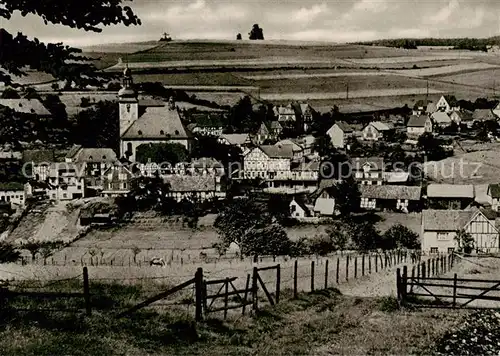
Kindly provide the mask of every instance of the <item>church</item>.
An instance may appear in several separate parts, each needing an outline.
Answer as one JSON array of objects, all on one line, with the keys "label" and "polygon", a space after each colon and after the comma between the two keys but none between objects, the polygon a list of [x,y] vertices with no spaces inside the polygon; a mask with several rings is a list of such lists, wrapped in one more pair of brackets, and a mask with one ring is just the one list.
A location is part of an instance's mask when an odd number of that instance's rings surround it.
[{"label": "church", "polygon": [[132,162],[136,162],[136,152],[138,147],[145,144],[176,143],[184,145],[189,153],[193,140],[193,136],[184,126],[173,98],[166,103],[142,105],[138,98],[138,94],[134,88],[131,70],[126,68],[123,74],[123,87],[118,91],[120,138],[120,157],[126,158]]}]

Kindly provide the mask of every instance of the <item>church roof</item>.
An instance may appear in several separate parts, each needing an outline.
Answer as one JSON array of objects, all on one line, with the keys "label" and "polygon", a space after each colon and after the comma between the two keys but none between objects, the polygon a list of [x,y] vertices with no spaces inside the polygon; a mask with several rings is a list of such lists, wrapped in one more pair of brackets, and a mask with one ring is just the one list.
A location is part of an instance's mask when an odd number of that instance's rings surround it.
[{"label": "church roof", "polygon": [[170,110],[166,107],[148,107],[142,116],[133,123],[125,132],[122,136],[122,139],[186,139],[190,137],[188,132],[182,123],[177,109]]}]

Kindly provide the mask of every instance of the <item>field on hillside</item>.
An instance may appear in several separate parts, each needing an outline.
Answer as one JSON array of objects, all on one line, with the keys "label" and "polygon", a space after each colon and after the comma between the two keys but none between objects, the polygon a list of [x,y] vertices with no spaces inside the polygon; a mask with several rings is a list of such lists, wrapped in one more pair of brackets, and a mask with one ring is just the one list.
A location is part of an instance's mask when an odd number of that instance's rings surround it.
[{"label": "field on hillside", "polygon": [[496,69],[492,69],[474,72],[449,75],[439,77],[440,80],[448,81],[454,83],[461,84],[482,86],[483,87],[489,89],[493,88],[494,86],[498,86],[498,77],[497,77],[500,68]]}]

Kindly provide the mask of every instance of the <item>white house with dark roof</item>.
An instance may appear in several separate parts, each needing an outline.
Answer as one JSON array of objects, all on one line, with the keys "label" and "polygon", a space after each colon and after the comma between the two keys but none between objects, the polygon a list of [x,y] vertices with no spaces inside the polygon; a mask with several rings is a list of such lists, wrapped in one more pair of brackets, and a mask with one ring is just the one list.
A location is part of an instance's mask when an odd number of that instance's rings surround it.
[{"label": "white house with dark roof", "polygon": [[167,196],[172,198],[178,202],[184,200],[182,199],[203,201],[211,199],[223,199],[226,197],[226,193],[221,184],[219,177],[204,175],[196,175],[192,176],[188,175],[173,175],[168,175],[163,177],[164,182],[169,185]]},{"label": "white house with dark roof", "polygon": [[491,207],[492,210],[497,212],[499,211],[500,203],[500,184],[490,184],[488,187],[487,191],[487,195],[488,203],[490,203]]},{"label": "white house with dark roof", "polygon": [[289,206],[290,210],[290,214],[292,218],[300,219],[302,218],[311,217],[312,215],[311,208],[306,204],[304,200],[298,197],[294,197],[292,201],[290,202]]},{"label": "white house with dark roof", "polygon": [[25,205],[26,199],[27,194],[26,193],[25,187],[23,184],[15,182],[9,182],[7,183],[0,183],[0,202],[5,203],[9,203],[11,206],[11,208],[21,207]]},{"label": "white house with dark roof", "polygon": [[409,120],[407,124],[407,132],[408,136],[417,137],[422,135],[425,133],[433,133],[433,127],[432,120],[426,115],[412,115]]},{"label": "white house with dark roof", "polygon": [[239,147],[242,148],[246,147],[252,144],[252,142],[249,134],[248,133],[245,133],[241,134],[223,134],[218,138],[218,142],[222,144]]},{"label": "white house with dark roof", "polygon": [[192,134],[185,128],[182,122],[177,108],[172,97],[166,106],[160,106],[140,107],[137,94],[133,87],[133,82],[131,72],[129,68],[124,70],[123,86],[118,93],[119,101],[120,129],[120,150],[121,156],[127,157],[133,163],[136,159],[136,150],[141,145],[147,144],[170,143],[177,143],[182,145],[190,152],[193,139]]},{"label": "white house with dark roof", "polygon": [[332,144],[335,148],[343,148],[348,147],[349,139],[353,137],[354,133],[354,128],[346,123],[344,122],[337,122],[327,131],[327,135],[330,137]]},{"label": "white house with dark roof", "polygon": [[418,206],[421,199],[421,188],[417,186],[387,185],[360,185],[361,200],[360,205],[361,209],[374,210],[376,209],[398,211],[407,213],[418,209]]},{"label": "white house with dark roof", "polygon": [[362,132],[362,136],[364,140],[373,141],[377,141],[386,137],[392,132],[394,132],[394,125],[391,123],[387,123],[379,121],[375,121],[370,123],[364,128]]},{"label": "white house with dark roof", "polygon": [[363,185],[382,185],[384,180],[384,174],[385,170],[384,159],[381,157],[360,157],[356,158],[353,158],[351,168],[354,179],[358,182]]},{"label": "white house with dark roof", "polygon": [[450,95],[444,95],[437,101],[436,106],[437,111],[442,111],[448,113],[448,114],[452,112],[452,111],[456,111],[460,110],[459,106],[458,106],[456,98]]},{"label": "white house with dark roof", "polygon": [[458,244],[455,238],[458,231],[463,230],[471,235],[474,240],[474,249],[479,252],[497,252],[499,247],[499,231],[495,226],[495,222],[489,219],[478,209],[472,209],[468,210],[425,210],[422,212],[421,239],[421,247],[423,252],[438,253],[449,253],[457,250]]},{"label": "white house with dark roof", "polygon": [[441,127],[443,128],[449,126],[453,121],[448,113],[441,111],[437,111],[431,115],[431,118],[433,122],[434,126]]},{"label": "white house with dark roof", "polygon": [[241,178],[252,179],[256,178],[267,179],[275,179],[279,177],[289,176],[291,171],[291,161],[293,157],[293,145],[263,145],[250,150],[244,157],[244,164]]}]

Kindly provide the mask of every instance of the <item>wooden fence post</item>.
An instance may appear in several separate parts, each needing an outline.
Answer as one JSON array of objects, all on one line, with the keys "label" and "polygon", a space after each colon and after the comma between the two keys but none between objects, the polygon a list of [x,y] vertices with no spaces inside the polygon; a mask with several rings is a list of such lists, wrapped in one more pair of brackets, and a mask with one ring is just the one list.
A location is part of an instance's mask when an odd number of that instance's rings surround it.
[{"label": "wooden fence post", "polygon": [[258,290],[258,286],[257,281],[258,275],[258,271],[257,267],[254,267],[253,271],[252,280],[252,296],[253,306],[253,310],[256,311],[258,310],[258,294],[257,296]]},{"label": "wooden fence post", "polygon": [[362,276],[366,275],[365,274],[365,254],[363,254],[362,257]]},{"label": "wooden fence post", "polygon": [[422,262],[421,269],[422,267],[422,275],[421,273],[422,279],[425,279],[426,277],[426,262],[424,262],[426,261]]},{"label": "wooden fence post", "polygon": [[225,282],[225,287],[224,304],[224,320],[228,319],[227,318],[228,304],[229,283],[229,278],[226,278]]},{"label": "wooden fence post", "polygon": [[349,255],[346,255],[346,281],[350,280],[349,279]]},{"label": "wooden fence post", "polygon": [[357,277],[357,269],[358,271],[357,264],[358,266],[357,260],[358,262],[357,256],[355,256],[354,263],[354,276],[355,280]]},{"label": "wooden fence post", "polygon": [[337,258],[336,273],[336,283],[338,286],[339,282],[339,274],[340,260],[338,256]]},{"label": "wooden fence post", "polygon": [[396,273],[397,294],[397,299],[400,300],[401,300],[401,277],[400,270],[398,267]]},{"label": "wooden fence post", "polygon": [[203,318],[203,270],[200,266],[200,268],[198,268],[195,274],[195,320],[200,322]]},{"label": "wooden fence post", "polygon": [[[247,274],[247,278],[245,287],[244,302],[242,309],[242,315],[245,315],[246,306],[247,304],[248,292],[250,284],[250,274]],[[204,297],[204,298],[206,302],[206,293]],[[206,284],[205,286],[205,291],[206,289]]]},{"label": "wooden fence post", "polygon": [[298,295],[297,285],[298,281],[298,260],[295,260],[294,265],[294,285],[293,287],[294,299],[297,299]]},{"label": "wooden fence post", "polygon": [[407,265],[403,266],[402,284],[402,298],[403,300],[406,298],[407,292],[407,277],[408,279],[407,270]]},{"label": "wooden fence post", "polygon": [[414,291],[413,290],[413,285],[415,277],[415,266],[413,266],[412,269],[411,281],[412,283],[411,282],[410,292]]},{"label": "wooden fence post", "polygon": [[311,278],[310,282],[311,286],[310,285],[311,291],[314,291],[314,287],[315,267],[315,261],[311,261]]},{"label": "wooden fence post", "polygon": [[427,277],[430,277],[431,275],[430,270],[431,264],[429,261],[427,264]]},{"label": "wooden fence post", "polygon": [[91,308],[90,293],[89,278],[88,273],[88,269],[85,265],[85,267],[83,267],[83,289],[85,305],[86,312],[87,316],[91,316]]},{"label": "wooden fence post", "polygon": [[372,272],[372,268],[371,259],[372,257],[370,253],[368,256],[368,273],[371,274]]},{"label": "wooden fence post", "polygon": [[328,271],[329,265],[329,261],[327,258],[325,265],[325,283],[324,288],[327,289],[328,287]]},{"label": "wooden fence post", "polygon": [[378,271],[378,254],[376,254],[375,257],[375,273],[379,272]]},{"label": "wooden fence post", "polygon": [[457,307],[456,306],[456,302],[457,288],[457,275],[455,272],[454,276],[453,293],[453,308]]},{"label": "wooden fence post", "polygon": [[431,261],[432,268],[431,269],[431,276],[435,276],[436,275],[435,270],[435,261],[433,258]]},{"label": "wooden fence post", "polygon": [[276,303],[277,304],[279,303],[280,295],[281,276],[281,268],[279,263],[277,266],[277,270],[276,291],[275,295]]}]

